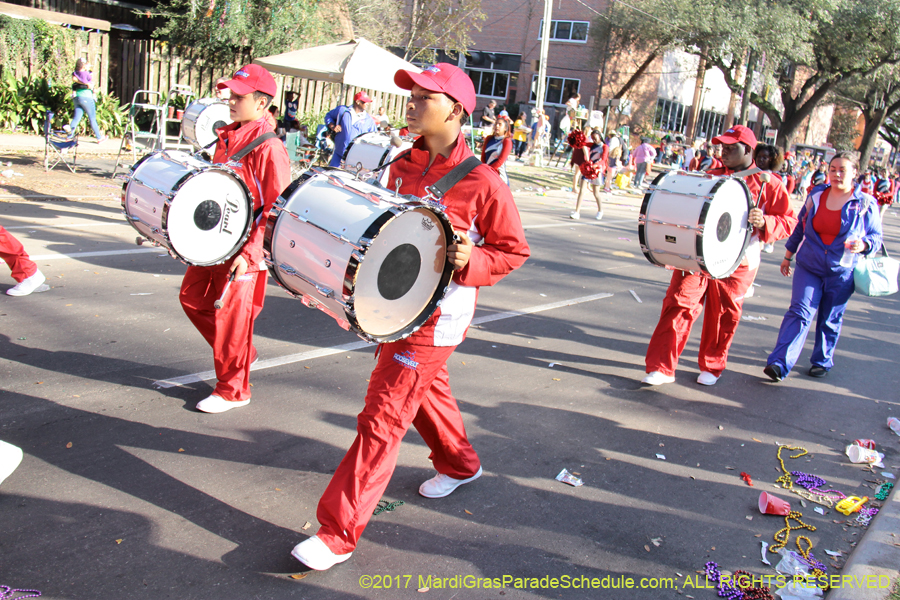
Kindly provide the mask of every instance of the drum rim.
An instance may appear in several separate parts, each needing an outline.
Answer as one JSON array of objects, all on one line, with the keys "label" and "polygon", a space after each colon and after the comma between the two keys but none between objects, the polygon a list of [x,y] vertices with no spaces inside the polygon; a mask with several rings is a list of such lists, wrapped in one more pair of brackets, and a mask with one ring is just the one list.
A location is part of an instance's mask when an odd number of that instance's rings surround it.
[{"label": "drum rim", "polygon": [[[254,208],[254,199],[249,188],[237,172],[227,166],[213,163],[206,163],[210,167],[201,169],[193,168],[181,177],[173,186],[163,204],[160,220],[160,229],[162,237],[167,241],[166,249],[171,253],[173,257],[185,264],[192,266],[212,266],[225,263],[238,253],[249,238],[254,220],[252,216]],[[240,239],[224,258],[218,258],[212,261],[193,261],[189,260],[176,250],[168,232],[168,211],[173,197],[192,176],[200,172],[208,172],[210,171],[219,171],[233,176],[245,193],[245,198],[249,199],[249,218]],[[126,217],[130,217],[127,208],[126,194],[128,185],[134,180],[133,176],[138,167],[152,156],[165,155],[167,150],[157,150],[144,156],[137,162],[133,166],[123,185],[122,199],[123,209]],[[148,238],[141,232],[135,228],[141,236],[151,242],[157,242],[151,238]]]},{"label": "drum rim", "polygon": [[[752,230],[748,222],[745,232],[744,240],[739,254],[733,265],[723,274],[715,276],[712,275],[707,268],[702,253],[702,238],[697,236],[695,240],[695,249],[700,260],[698,262],[701,266],[702,270],[712,279],[723,279],[732,275],[740,265],[744,258],[745,253],[752,236]],[[752,208],[752,196],[744,179],[726,176],[714,184],[710,191],[712,195],[728,180],[733,180],[738,182],[742,188],[747,203],[748,211]],[[709,202],[704,204],[699,217],[699,225],[706,226],[706,219],[710,204]]]},{"label": "drum rim", "polygon": [[[342,164],[345,163],[350,150],[358,139],[373,132],[366,132],[358,135],[354,138],[350,140],[342,155],[341,160]],[[382,154],[377,166],[380,167],[384,165],[386,159],[390,154],[391,148],[390,143]],[[348,170],[345,164],[345,169]]]},{"label": "drum rim", "polygon": [[[296,298],[301,298],[302,296],[295,293],[282,279],[279,271],[274,264],[272,254],[274,236],[274,232],[279,216],[280,211],[270,210],[267,219],[265,230],[263,236],[263,255],[266,260],[269,271],[276,283],[291,295]],[[308,170],[300,175],[300,176],[289,184],[276,200],[275,204],[281,206],[285,203],[301,184],[315,175],[314,170]]]},{"label": "drum rim", "polygon": [[[363,340],[378,343],[386,343],[401,340],[411,335],[431,318],[445,295],[453,276],[453,268],[445,256],[444,268],[439,282],[424,309],[406,326],[390,334],[378,336],[370,334],[362,329],[356,317],[352,300],[345,302],[350,310],[344,309],[344,316],[352,331]],[[415,199],[388,209],[368,226],[362,237],[374,240],[386,224],[408,211],[418,208],[426,208],[435,216],[443,229],[447,240],[451,240],[454,234],[452,224],[446,214],[438,208],[420,199]],[[304,296],[293,291],[283,280],[272,254],[275,228],[281,212],[273,210],[269,213],[263,240],[263,251],[269,271],[276,283],[291,296],[302,300]],[[351,253],[344,274],[341,298],[353,298],[348,292],[348,285],[355,287],[356,278],[366,253],[365,247],[362,252],[355,251]],[[316,168],[305,172],[287,186],[276,202],[283,204],[304,183],[318,174],[327,175],[328,171],[348,171],[334,168]],[[376,186],[393,195],[388,189],[375,182],[368,185]],[[320,303],[317,308],[323,308]]]},{"label": "drum rim", "polygon": [[[380,343],[387,343],[402,340],[414,333],[431,318],[442,300],[452,279],[454,269],[445,255],[444,266],[439,282],[424,309],[404,327],[390,334],[377,336],[364,331],[357,320],[355,312],[345,311],[347,318],[356,334],[365,340]],[[406,212],[420,208],[425,208],[436,217],[444,232],[448,243],[454,236],[452,224],[446,214],[432,205],[420,200],[389,209],[370,224],[363,236],[374,241],[386,225]],[[364,260],[367,248],[360,252],[352,252],[345,273],[342,293],[344,297],[352,297],[348,292],[348,285],[352,284],[354,290],[359,269]],[[353,309],[355,305],[351,300],[348,304]]]},{"label": "drum rim", "polygon": [[[702,246],[702,237],[695,234],[695,251],[698,257],[697,265],[704,274],[712,279],[723,279],[732,275],[740,265],[744,258],[745,253],[752,237],[752,229],[748,224],[740,253],[734,264],[723,274],[714,276],[709,271],[703,259]],[[670,266],[655,259],[647,243],[647,239],[645,230],[646,226],[647,210],[654,191],[649,190],[645,193],[639,215],[638,234],[642,252],[650,263],[662,267]],[[721,179],[714,183],[708,194],[712,195],[728,180],[734,180],[741,185],[747,202],[748,210],[752,207],[752,196],[746,183],[743,179],[730,176],[723,176],[697,175],[682,171],[670,171],[659,174],[653,181],[651,186],[657,186],[661,180],[673,173],[699,177],[717,177]],[[707,200],[702,208],[698,220],[697,226],[705,226],[710,204]]]}]

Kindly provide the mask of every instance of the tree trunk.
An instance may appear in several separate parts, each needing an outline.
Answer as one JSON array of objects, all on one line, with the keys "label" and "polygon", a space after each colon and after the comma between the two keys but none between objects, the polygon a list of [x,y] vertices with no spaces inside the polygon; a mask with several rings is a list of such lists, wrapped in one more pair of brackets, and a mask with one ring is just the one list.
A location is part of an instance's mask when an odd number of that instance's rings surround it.
[{"label": "tree trunk", "polygon": [[615,99],[620,99],[632,88],[646,71],[650,65],[659,55],[659,50],[652,51],[631,77],[613,97]]},{"label": "tree trunk", "polygon": [[756,51],[751,48],[749,53],[743,91],[740,115],[739,121],[741,125],[746,126],[749,119],[750,97],[756,60]]},{"label": "tree trunk", "polygon": [[863,111],[864,123],[864,130],[859,149],[860,157],[860,171],[864,171],[868,168],[869,160],[877,140],[878,133],[885,121],[887,116],[887,108]]}]

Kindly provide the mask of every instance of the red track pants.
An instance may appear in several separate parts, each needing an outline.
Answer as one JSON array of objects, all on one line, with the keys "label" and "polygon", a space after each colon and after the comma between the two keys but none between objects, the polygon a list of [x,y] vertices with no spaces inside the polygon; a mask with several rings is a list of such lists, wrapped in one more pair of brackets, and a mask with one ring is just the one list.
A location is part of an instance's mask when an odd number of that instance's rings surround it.
[{"label": "red track pants", "polygon": [[709,372],[718,377],[726,368],[728,351],[740,320],[744,295],[755,278],[757,269],[751,270],[742,264],[730,277],[716,280],[708,277],[683,271],[674,271],[662,308],[660,319],[651,338],[645,360],[647,374],[656,370],[673,377],[680,356],[687,342],[693,324],[705,307],[706,313],[703,322],[698,361],[700,370]]},{"label": "red track pants", "polygon": [[318,505],[317,517],[321,525],[317,535],[334,553],[343,554],[353,551],[377,504],[382,497],[396,466],[400,443],[410,425],[414,425],[431,450],[430,456],[436,471],[457,479],[470,478],[480,469],[480,460],[468,440],[459,408],[451,393],[446,362],[456,347],[438,347],[414,345],[401,341],[381,346],[377,365],[371,376],[364,409],[358,416],[357,437],[334,474]]},{"label": "red track pants", "polygon": [[255,353],[252,343],[254,321],[262,309],[264,301],[267,276],[267,271],[249,272],[232,282],[224,301],[224,307],[218,310],[214,309],[214,303],[221,295],[229,276],[227,264],[213,267],[203,267],[189,266],[182,283],[180,294],[180,301],[187,316],[213,349],[214,364],[218,381],[213,394],[229,401],[242,401],[250,398],[249,374],[252,357]]},{"label": "red track pants", "polygon": [[7,264],[11,270],[13,279],[18,283],[30,277],[36,273],[38,269],[36,264],[30,260],[22,244],[5,229],[0,225],[0,256]]}]

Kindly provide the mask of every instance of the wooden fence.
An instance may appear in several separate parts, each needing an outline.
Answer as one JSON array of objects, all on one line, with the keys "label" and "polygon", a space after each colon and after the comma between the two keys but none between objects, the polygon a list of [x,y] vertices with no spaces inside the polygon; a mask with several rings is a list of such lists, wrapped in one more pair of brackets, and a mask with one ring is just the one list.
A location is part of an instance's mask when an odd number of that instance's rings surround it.
[{"label": "wooden fence", "polygon": [[[212,97],[215,81],[220,77],[229,77],[244,63],[236,61],[231,67],[211,67],[189,50],[180,56],[169,44],[155,40],[137,40],[123,39],[118,42],[120,46],[114,54],[120,62],[113,67],[113,92],[125,103],[131,102],[135,92],[139,90],[159,91],[165,95],[175,84],[188,85],[197,97]],[[285,92],[292,91],[299,95],[298,116],[309,114],[318,115],[340,104],[352,104],[353,97],[359,88],[327,82],[297,78],[275,74],[278,91],[274,103],[283,115]],[[406,97],[370,90],[364,90],[375,100],[374,107],[384,106],[388,117],[394,120],[402,119]]]}]

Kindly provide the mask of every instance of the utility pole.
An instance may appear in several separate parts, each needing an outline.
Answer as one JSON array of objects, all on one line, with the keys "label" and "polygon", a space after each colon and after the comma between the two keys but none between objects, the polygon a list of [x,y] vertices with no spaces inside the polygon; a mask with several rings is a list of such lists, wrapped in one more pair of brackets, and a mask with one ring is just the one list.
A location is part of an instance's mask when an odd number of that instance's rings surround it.
[{"label": "utility pole", "polygon": [[551,22],[552,4],[553,0],[544,0],[545,5],[544,10],[543,23],[538,72],[536,108],[539,110],[543,109],[546,86],[547,60],[549,48],[549,41],[551,33]]}]

